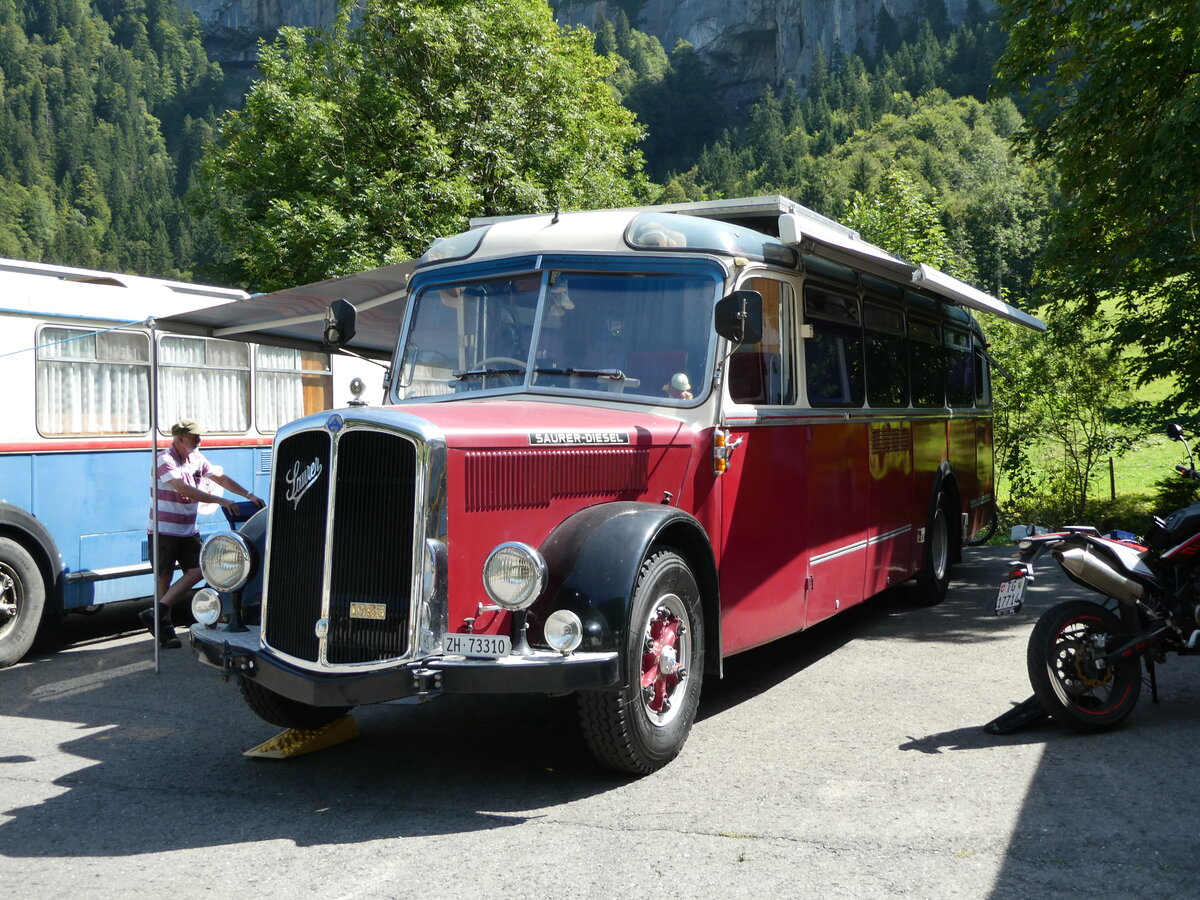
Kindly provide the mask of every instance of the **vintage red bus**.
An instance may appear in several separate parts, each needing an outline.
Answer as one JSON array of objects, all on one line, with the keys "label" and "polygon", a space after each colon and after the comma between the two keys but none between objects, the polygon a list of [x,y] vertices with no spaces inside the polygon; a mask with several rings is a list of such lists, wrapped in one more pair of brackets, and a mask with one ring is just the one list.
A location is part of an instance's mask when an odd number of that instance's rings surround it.
[{"label": "vintage red bus", "polygon": [[409,285],[409,309],[390,373],[389,405],[308,416],[281,428],[273,445],[271,503],[239,536],[213,536],[204,546],[204,572],[210,588],[197,596],[192,642],[198,657],[236,679],[253,710],[282,727],[319,727],[358,704],[451,693],[576,692],[582,732],[600,764],[636,774],[652,771],[678,755],[691,727],[703,679],[721,675],[723,658],[813,625],[889,587],[913,578],[930,603],[942,599],[960,547],[988,527],[994,513],[989,368],[983,335],[967,306],[1039,328],[1041,322],[940,272],[901,261],[783,197],[482,220],[465,233],[439,241],[419,260]]}]

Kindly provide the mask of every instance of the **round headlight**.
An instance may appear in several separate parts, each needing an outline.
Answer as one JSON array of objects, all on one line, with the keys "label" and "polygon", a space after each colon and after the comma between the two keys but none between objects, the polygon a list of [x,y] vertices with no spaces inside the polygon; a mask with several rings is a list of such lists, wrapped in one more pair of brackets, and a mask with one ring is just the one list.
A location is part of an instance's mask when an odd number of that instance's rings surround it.
[{"label": "round headlight", "polygon": [[581,644],[583,633],[582,621],[573,611],[560,609],[552,613],[547,617],[544,627],[545,639],[552,649],[565,654],[573,651]]},{"label": "round headlight", "polygon": [[202,546],[200,556],[200,565],[203,576],[208,585],[218,591],[233,591],[243,586],[250,576],[252,561],[251,553],[247,542],[237,533],[219,533],[209,537]]},{"label": "round headlight", "polygon": [[501,607],[511,610],[525,609],[535,601],[544,588],[547,577],[547,566],[541,554],[534,548],[519,542],[507,542],[496,547],[488,557],[483,568],[483,584],[490,597]]},{"label": "round headlight", "polygon": [[191,611],[193,616],[198,623],[207,626],[215,625],[219,619],[222,609],[220,598],[216,592],[209,588],[203,588],[194,594],[191,603]]}]

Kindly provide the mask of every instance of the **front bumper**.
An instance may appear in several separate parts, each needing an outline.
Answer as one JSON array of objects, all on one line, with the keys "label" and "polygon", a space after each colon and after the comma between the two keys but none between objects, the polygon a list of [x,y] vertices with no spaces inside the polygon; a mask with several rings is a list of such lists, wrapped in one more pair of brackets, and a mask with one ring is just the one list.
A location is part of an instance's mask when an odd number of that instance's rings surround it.
[{"label": "front bumper", "polygon": [[445,656],[431,657],[364,672],[337,670],[326,673],[297,668],[260,646],[260,629],[253,625],[243,632],[229,633],[222,624],[213,629],[196,623],[190,630],[191,647],[199,660],[222,671],[224,676],[237,675],[252,679],[267,689],[290,699],[313,706],[338,706],[370,704],[411,697],[427,698],[441,694],[555,693],[574,690],[610,688],[618,685],[619,667],[618,652],[576,653],[566,657],[554,652],[533,650],[527,657],[514,655],[498,660]]}]

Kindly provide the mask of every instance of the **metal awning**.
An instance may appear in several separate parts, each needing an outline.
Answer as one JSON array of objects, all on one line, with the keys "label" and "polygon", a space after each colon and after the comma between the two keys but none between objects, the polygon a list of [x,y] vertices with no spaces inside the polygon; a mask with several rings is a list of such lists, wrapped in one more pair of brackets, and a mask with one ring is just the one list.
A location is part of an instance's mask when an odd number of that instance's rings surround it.
[{"label": "metal awning", "polygon": [[346,299],[357,308],[356,335],[345,347],[351,352],[374,359],[388,359],[392,355],[406,308],[407,280],[414,268],[415,260],[341,277],[157,319],[157,327],[170,332],[231,339],[309,350],[323,350],[322,337],[326,310],[335,299]]}]

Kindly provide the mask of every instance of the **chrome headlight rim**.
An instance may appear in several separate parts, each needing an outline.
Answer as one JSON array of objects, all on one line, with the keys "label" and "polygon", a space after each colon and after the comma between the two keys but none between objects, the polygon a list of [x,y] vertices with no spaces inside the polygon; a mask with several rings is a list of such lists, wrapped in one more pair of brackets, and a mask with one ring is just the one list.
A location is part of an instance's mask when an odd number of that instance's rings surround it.
[{"label": "chrome headlight rim", "polygon": [[507,541],[495,547],[485,561],[482,573],[483,586],[489,597],[501,608],[511,611],[525,610],[534,603],[542,593],[548,580],[548,567],[545,560],[537,549],[520,541]]},{"label": "chrome headlight rim", "polygon": [[[237,590],[244,586],[251,576],[253,565],[253,556],[248,542],[237,532],[222,532],[210,536],[203,543],[200,554],[200,565],[202,576],[209,587],[219,592],[228,592]],[[233,557],[221,557],[222,568],[218,568],[217,554],[231,553]]]},{"label": "chrome headlight rim", "polygon": [[583,637],[583,622],[577,613],[568,609],[558,609],[551,613],[547,618],[543,626],[543,634],[547,645],[552,649],[565,655],[572,653],[581,645]]},{"label": "chrome headlight rim", "polygon": [[195,592],[190,603],[193,618],[199,623],[208,627],[214,627],[220,619],[223,609],[221,599],[218,593],[210,587],[205,587]]}]

